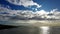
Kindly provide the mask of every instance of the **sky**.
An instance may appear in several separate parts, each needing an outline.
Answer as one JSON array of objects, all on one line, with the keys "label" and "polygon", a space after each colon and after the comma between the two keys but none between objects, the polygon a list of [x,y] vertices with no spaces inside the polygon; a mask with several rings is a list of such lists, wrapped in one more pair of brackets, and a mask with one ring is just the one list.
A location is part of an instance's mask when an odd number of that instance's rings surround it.
[{"label": "sky", "polygon": [[40,20],[50,19],[51,20],[59,20],[60,18],[60,0],[0,0],[0,20],[25,20],[29,19]]},{"label": "sky", "polygon": [[[53,9],[57,9],[56,8],[60,10],[60,6],[59,8],[60,4],[60,0],[34,0],[32,1],[42,6],[43,7],[37,9],[39,10],[43,9],[44,10],[49,11]],[[0,4],[4,5],[4,7],[8,6],[12,9],[19,10],[34,10],[32,8],[36,8],[36,5],[35,7],[33,6],[32,5],[30,9],[30,7],[25,7],[21,5],[19,5],[13,4],[5,0],[0,0]],[[23,1],[25,0],[21,0]],[[20,0],[18,0],[18,1],[19,1]],[[28,4],[29,4],[29,3],[28,2]]]}]

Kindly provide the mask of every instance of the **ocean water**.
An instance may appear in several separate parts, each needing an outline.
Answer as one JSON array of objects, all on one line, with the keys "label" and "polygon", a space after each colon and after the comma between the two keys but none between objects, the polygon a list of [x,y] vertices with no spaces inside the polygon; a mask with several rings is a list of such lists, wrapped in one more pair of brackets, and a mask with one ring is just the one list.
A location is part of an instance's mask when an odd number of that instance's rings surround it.
[{"label": "ocean water", "polygon": [[43,26],[39,27],[33,27],[27,26],[23,26],[21,27],[16,28],[6,29],[0,30],[0,34],[60,34],[60,27],[58,26],[59,27],[54,26],[56,27]]},{"label": "ocean water", "polygon": [[[17,28],[11,28],[11,29],[2,29],[2,30],[0,30],[0,34],[60,34],[60,20],[51,20],[51,21],[48,21],[48,20],[43,20],[41,21],[41,20],[18,20],[18,21],[14,21],[14,20],[13,21],[11,20],[10,21],[0,21],[0,24],[3,24],[3,25],[14,25],[14,26],[20,26],[20,27],[17,27]],[[20,26],[20,25],[22,25]],[[22,27],[21,26],[22,26]]]}]

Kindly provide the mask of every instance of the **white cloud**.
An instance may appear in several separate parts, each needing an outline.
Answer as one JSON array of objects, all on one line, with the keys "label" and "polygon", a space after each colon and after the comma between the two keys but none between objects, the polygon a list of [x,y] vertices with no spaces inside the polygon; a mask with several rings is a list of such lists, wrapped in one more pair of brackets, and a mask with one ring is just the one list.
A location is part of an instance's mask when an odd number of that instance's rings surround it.
[{"label": "white cloud", "polygon": [[[39,20],[44,19],[60,19],[60,12],[57,10],[53,9],[52,11],[48,12],[44,10],[37,11],[35,12],[28,10],[13,10],[2,7],[0,7],[0,18],[1,16],[0,20],[4,20],[4,19],[8,20],[13,19],[41,19]],[[7,15],[7,13],[8,13],[8,14]]]},{"label": "white cloud", "polygon": [[46,14],[50,13],[45,11],[46,10],[41,10],[36,12],[36,13],[40,15]]},{"label": "white cloud", "polygon": [[50,14],[53,14],[49,16],[52,16],[50,17],[56,19],[60,19],[60,11],[57,10],[59,9],[52,9],[54,10],[50,11]]},{"label": "white cloud", "polygon": [[42,6],[40,5],[35,2],[32,1],[34,0],[6,0],[9,2],[16,5],[24,5],[22,6],[27,7],[35,5],[38,7],[36,8],[40,8]]}]

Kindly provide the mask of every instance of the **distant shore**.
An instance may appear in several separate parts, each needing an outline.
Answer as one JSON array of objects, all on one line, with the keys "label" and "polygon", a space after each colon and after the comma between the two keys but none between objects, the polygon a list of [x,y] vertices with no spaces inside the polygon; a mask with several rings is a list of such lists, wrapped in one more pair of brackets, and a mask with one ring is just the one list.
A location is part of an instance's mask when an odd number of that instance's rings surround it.
[{"label": "distant shore", "polygon": [[0,21],[0,24],[7,25],[20,26],[20,25],[25,26],[38,26],[36,27],[41,26],[60,26],[60,20],[10,20],[6,21]]}]

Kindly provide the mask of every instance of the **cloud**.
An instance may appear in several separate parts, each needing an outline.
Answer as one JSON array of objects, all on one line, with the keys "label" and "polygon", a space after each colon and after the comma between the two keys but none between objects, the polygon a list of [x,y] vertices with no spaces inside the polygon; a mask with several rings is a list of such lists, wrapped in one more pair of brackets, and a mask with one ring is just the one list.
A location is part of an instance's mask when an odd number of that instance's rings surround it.
[{"label": "cloud", "polygon": [[48,12],[44,10],[37,11],[35,12],[28,10],[13,10],[2,7],[0,7],[0,20],[32,20],[30,19],[37,20],[43,20],[48,19],[53,20],[60,19],[60,11],[59,11],[56,9],[54,9],[49,12]]},{"label": "cloud", "polygon": [[50,13],[49,13],[51,17],[52,18],[56,19],[60,19],[60,11],[57,10],[59,9],[52,9],[54,10],[50,11]]},{"label": "cloud", "polygon": [[38,7],[36,8],[40,8],[42,6],[40,5],[35,2],[32,1],[34,0],[6,0],[9,2],[16,5],[24,5],[22,6],[27,7],[35,5]]}]

